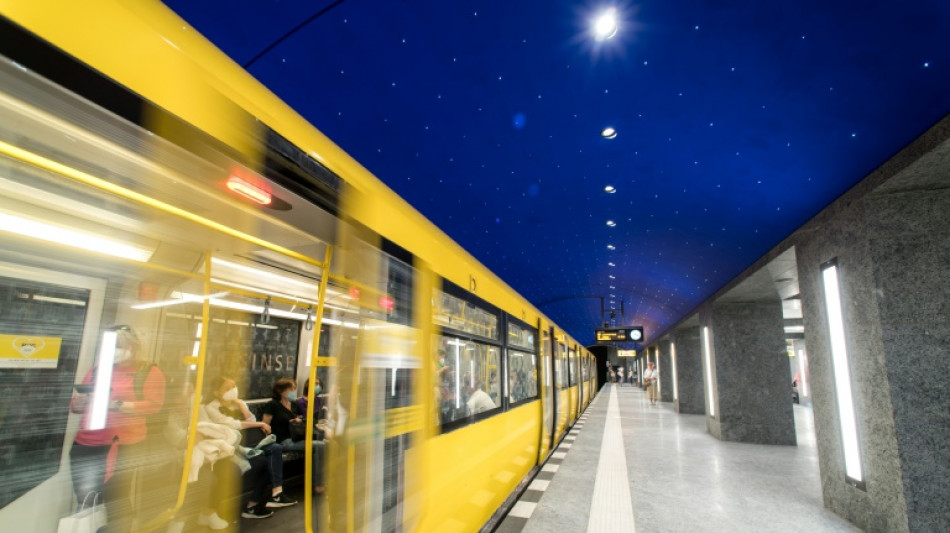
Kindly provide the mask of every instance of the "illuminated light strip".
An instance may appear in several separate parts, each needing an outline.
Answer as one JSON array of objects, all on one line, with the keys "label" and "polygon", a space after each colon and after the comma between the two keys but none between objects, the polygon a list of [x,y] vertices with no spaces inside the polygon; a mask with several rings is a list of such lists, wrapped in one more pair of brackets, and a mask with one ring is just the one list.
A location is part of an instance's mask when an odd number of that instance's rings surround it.
[{"label": "illuminated light strip", "polygon": [[847,477],[857,482],[863,482],[863,475],[857,431],[856,417],[853,400],[849,360],[847,350],[840,297],[840,288],[836,264],[832,263],[822,267],[822,273],[834,371],[835,388],[845,461],[845,472]]},{"label": "illuminated light strip", "polygon": [[228,189],[250,200],[262,205],[270,205],[272,202],[272,196],[269,192],[246,181],[238,177],[232,176],[227,179],[227,185]]},{"label": "illuminated light strip", "polygon": [[222,265],[226,267],[242,271],[246,273],[284,283],[297,285],[315,293],[318,291],[318,284],[306,282],[292,278],[234,262],[215,257],[212,257],[212,264]]},{"label": "illuminated light strip", "polygon": [[284,247],[246,233],[151,197],[46,158],[0,140],[0,154],[63,176],[73,180],[139,203],[152,207],[246,242],[250,243],[321,268],[325,267],[324,263]]},{"label": "illuminated light strip", "polygon": [[67,246],[91,252],[95,252],[140,262],[147,262],[151,257],[154,251],[149,249],[70,229],[39,221],[0,212],[0,230],[20,235]]},{"label": "illuminated light strip", "polygon": [[185,293],[178,293],[181,297],[166,300],[141,304],[137,304],[130,306],[131,309],[144,310],[165,307],[187,303],[200,303],[206,298],[215,298],[225,296],[230,293],[225,292],[221,292],[207,296]]},{"label": "illuminated light strip", "polygon": [[808,384],[806,375],[807,369],[807,364],[806,357],[805,353],[803,349],[799,349],[798,351],[800,371],[801,383],[801,393],[802,397],[808,397]]},{"label": "illuminated light strip", "polygon": [[[317,305],[317,301],[290,294],[263,289],[261,288],[234,282],[227,281],[217,278],[211,278],[212,285],[219,285],[256,293],[272,296],[290,301],[294,301],[305,304],[313,305]],[[328,307],[345,311],[347,309],[339,307],[327,306]]]},{"label": "illuminated light strip", "polygon": [[113,372],[117,335],[117,331],[106,331],[102,335],[94,388],[92,408],[87,430],[100,430],[106,428],[106,423],[111,393],[111,380]]},{"label": "illuminated light strip", "polygon": [[704,356],[706,369],[707,392],[709,407],[709,414],[711,417],[715,417],[715,409],[713,387],[711,357],[711,349],[709,335],[709,328],[706,326],[703,327]]},{"label": "illuminated light strip", "polygon": [[675,343],[671,342],[670,344],[671,354],[671,359],[673,378],[673,399],[678,401],[678,382],[677,367],[676,356]]}]

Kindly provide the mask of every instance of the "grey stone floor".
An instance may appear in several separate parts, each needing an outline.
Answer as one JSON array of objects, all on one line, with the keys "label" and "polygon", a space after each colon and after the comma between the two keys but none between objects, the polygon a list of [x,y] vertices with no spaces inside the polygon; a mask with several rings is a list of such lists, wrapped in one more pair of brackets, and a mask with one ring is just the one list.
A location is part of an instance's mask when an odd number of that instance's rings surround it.
[{"label": "grey stone floor", "polygon": [[[617,388],[622,439],[636,531],[644,532],[766,531],[791,532],[856,531],[852,525],[822,507],[813,421],[810,408],[794,406],[799,446],[771,446],[722,442],[707,434],[703,415],[677,415],[668,402],[652,407],[641,389],[626,386]],[[590,512],[609,514],[617,509],[591,509],[611,389],[609,384],[597,397],[576,427],[581,427],[567,449],[563,446],[557,451],[567,451],[542,491],[529,491],[498,529],[499,533],[526,532],[563,532],[588,531]]]}]

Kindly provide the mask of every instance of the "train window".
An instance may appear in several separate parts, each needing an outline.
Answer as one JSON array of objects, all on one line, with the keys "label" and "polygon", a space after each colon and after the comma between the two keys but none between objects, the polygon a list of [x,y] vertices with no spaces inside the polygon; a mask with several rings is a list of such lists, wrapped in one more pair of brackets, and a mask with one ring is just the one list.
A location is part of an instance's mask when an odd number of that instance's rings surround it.
[{"label": "train window", "polygon": [[576,351],[571,348],[568,352],[568,383],[570,387],[576,385],[575,367],[576,361]]},{"label": "train window", "polygon": [[473,303],[474,297],[469,295],[465,298],[449,293],[459,290],[453,285],[444,281],[447,291],[436,290],[433,299],[433,314],[435,323],[443,327],[464,333],[498,341],[499,335],[499,315],[497,311],[489,309],[487,304]]},{"label": "train window", "polygon": [[588,381],[589,377],[589,359],[585,356],[582,363],[581,368],[582,375],[581,377],[582,381]]},{"label": "train window", "polygon": [[516,350],[509,350],[508,369],[508,387],[509,403],[513,405],[525,400],[538,398],[537,373],[537,356],[532,353],[528,353]]},{"label": "train window", "polygon": [[507,326],[507,343],[509,346],[529,350],[533,352],[536,348],[535,342],[536,336],[536,330],[533,328],[522,326],[509,319]]},{"label": "train window", "polygon": [[501,405],[500,364],[500,348],[495,346],[447,335],[438,335],[436,339],[436,381],[439,388],[440,408],[440,420],[444,431],[457,428],[475,417],[481,418],[482,414],[496,411]]},{"label": "train window", "polygon": [[558,389],[567,389],[567,351],[565,345],[560,342],[556,344],[557,348],[556,361],[556,381]]}]

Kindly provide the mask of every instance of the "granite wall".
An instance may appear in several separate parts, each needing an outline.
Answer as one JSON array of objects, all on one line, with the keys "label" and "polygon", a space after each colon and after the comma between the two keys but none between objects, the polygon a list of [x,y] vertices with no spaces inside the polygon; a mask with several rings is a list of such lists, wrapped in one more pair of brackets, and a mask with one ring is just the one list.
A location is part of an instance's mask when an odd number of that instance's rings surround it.
[{"label": "granite wall", "polygon": [[[950,397],[947,393],[950,381],[950,197],[950,140],[812,230],[796,245],[811,376],[811,384],[825,505],[867,531],[950,531]],[[845,478],[820,269],[821,263],[837,257],[865,484],[864,488],[854,487]]]},{"label": "granite wall", "polygon": [[706,414],[705,406],[700,327],[688,327],[675,330],[671,333],[670,337],[676,351],[678,399],[674,401],[674,409],[680,414]]},{"label": "granite wall", "polygon": [[660,387],[660,401],[665,402],[673,402],[673,389],[672,378],[673,372],[670,351],[670,340],[664,339],[657,342],[657,359],[660,371],[660,377],[659,381]]},{"label": "granite wall", "polygon": [[714,303],[701,313],[700,321],[710,328],[711,335],[713,374],[717,405],[715,416],[706,419],[710,433],[722,440],[763,444],[797,445],[791,397],[787,354],[784,337],[784,327],[781,302],[776,294],[773,301]]}]

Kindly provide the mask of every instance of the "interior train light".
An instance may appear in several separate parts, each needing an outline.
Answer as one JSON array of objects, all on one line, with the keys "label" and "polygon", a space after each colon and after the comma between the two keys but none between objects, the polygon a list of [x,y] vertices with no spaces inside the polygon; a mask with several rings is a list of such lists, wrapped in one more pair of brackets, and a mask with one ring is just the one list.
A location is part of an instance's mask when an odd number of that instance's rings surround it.
[{"label": "interior train light", "polygon": [[0,212],[0,230],[87,251],[96,252],[140,262],[147,262],[151,257],[154,250],[55,225],[40,221]]},{"label": "interior train light", "polygon": [[845,476],[856,483],[863,483],[863,475],[852,389],[849,360],[847,350],[840,296],[839,280],[836,261],[831,261],[821,266],[833,364],[835,389],[845,460]]},{"label": "interior train light", "polygon": [[379,298],[379,304],[382,309],[388,312],[392,312],[394,308],[395,302],[393,298],[385,295]]},{"label": "interior train light", "polygon": [[92,407],[87,430],[100,430],[105,428],[111,393],[111,385],[116,347],[117,331],[105,331],[102,335],[92,401]]},{"label": "interior train light", "polygon": [[705,326],[703,328],[703,339],[704,357],[706,368],[706,385],[709,407],[709,414],[711,417],[715,417],[715,407],[713,389],[711,357],[711,348],[709,334],[709,328]]},{"label": "interior train light", "polygon": [[227,187],[233,192],[259,204],[264,205],[270,205],[273,200],[271,193],[237,176],[230,176],[227,181]]}]

